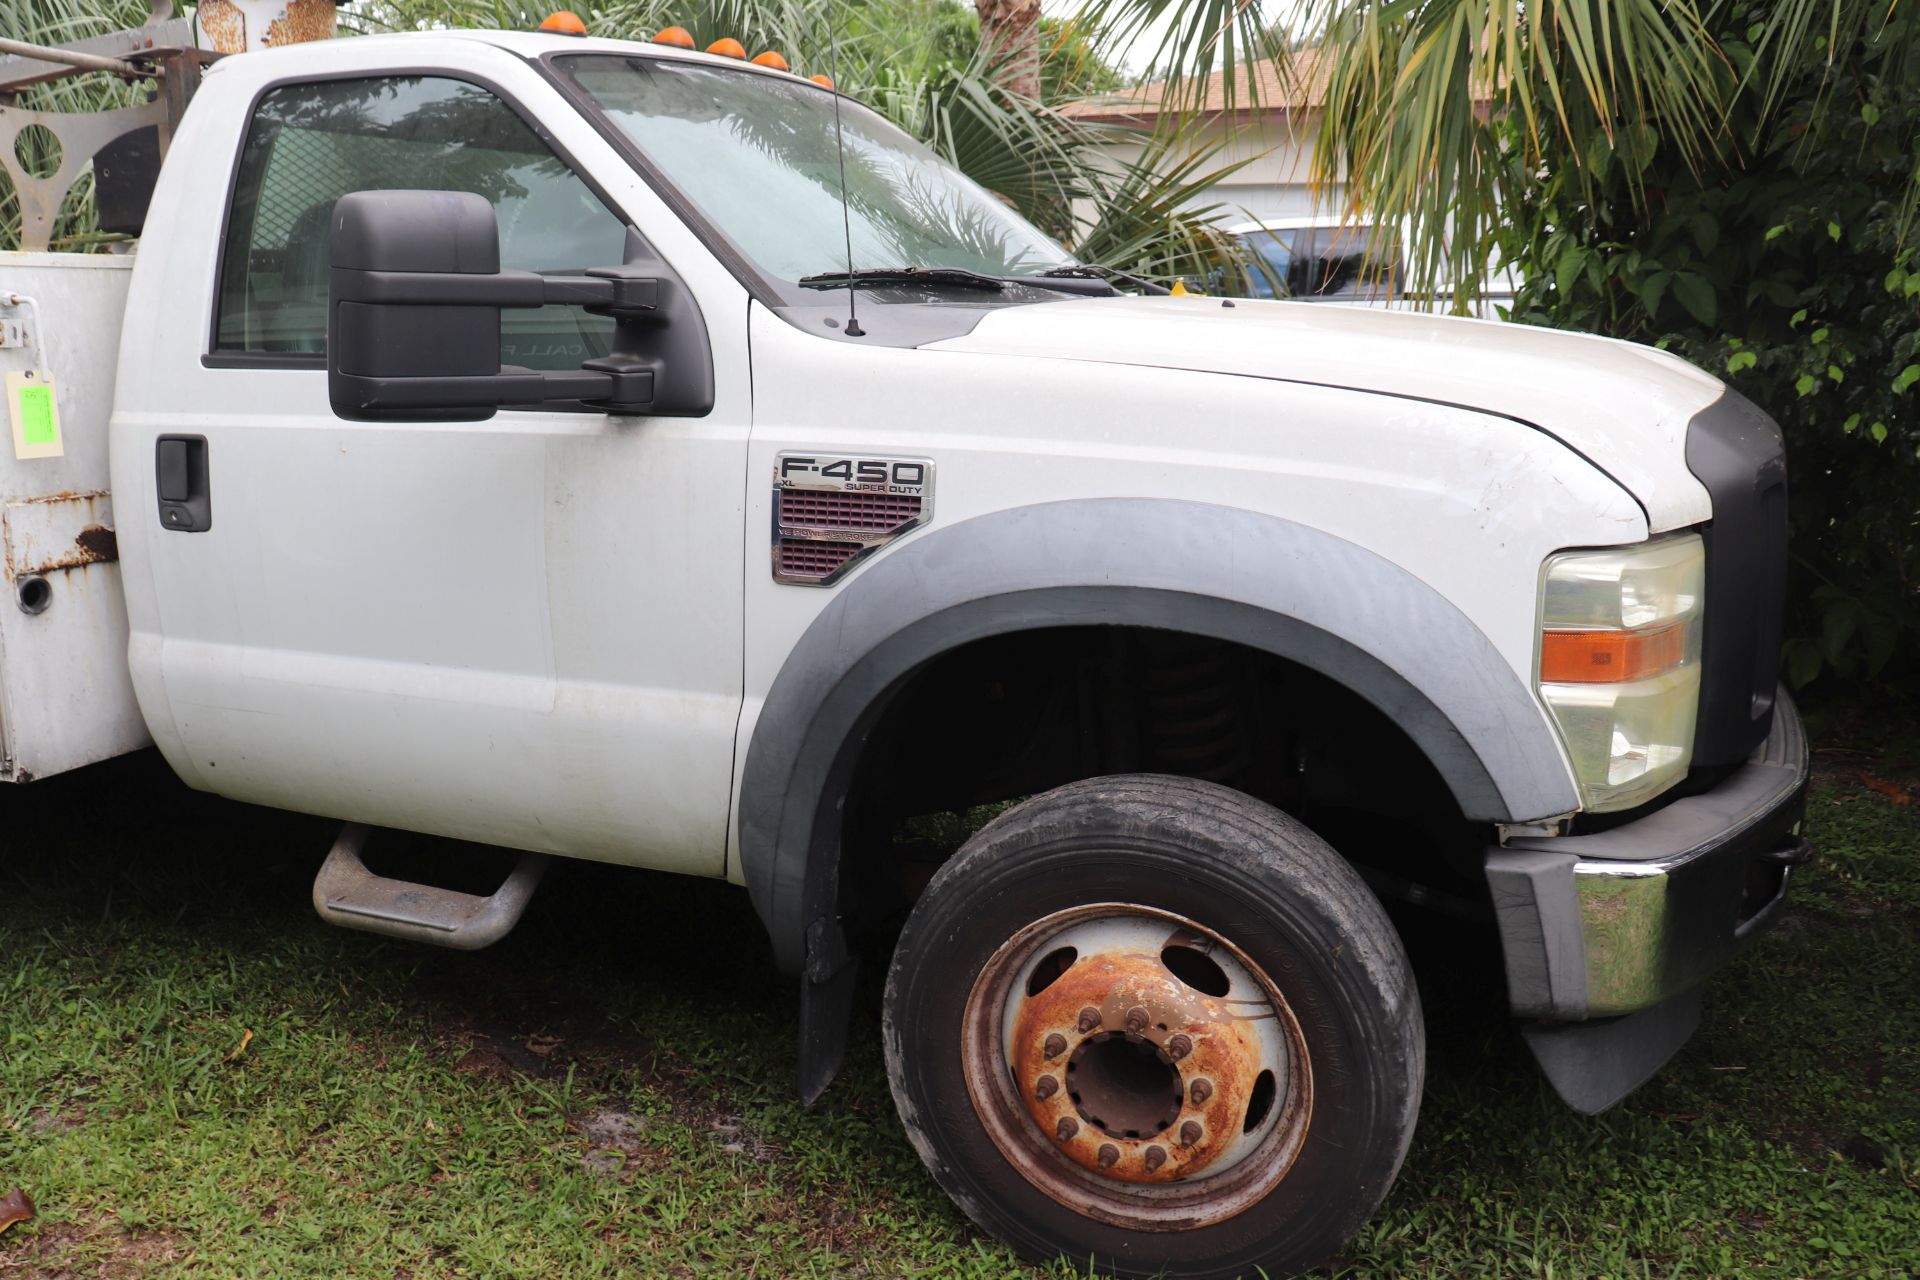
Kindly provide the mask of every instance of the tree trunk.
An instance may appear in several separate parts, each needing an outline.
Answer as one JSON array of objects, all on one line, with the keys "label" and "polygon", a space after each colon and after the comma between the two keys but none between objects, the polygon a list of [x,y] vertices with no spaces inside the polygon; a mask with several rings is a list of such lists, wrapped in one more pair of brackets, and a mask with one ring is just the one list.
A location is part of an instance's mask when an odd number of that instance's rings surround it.
[{"label": "tree trunk", "polygon": [[980,22],[980,48],[987,57],[997,83],[1015,95],[1038,101],[1041,96],[1039,33],[1040,0],[975,0]]}]

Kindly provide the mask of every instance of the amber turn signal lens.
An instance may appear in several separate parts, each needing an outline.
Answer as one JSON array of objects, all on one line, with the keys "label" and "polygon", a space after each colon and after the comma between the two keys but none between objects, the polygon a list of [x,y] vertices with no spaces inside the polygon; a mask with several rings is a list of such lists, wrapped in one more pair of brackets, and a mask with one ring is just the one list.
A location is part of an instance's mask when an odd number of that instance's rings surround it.
[{"label": "amber turn signal lens", "polygon": [[542,32],[582,36],[588,32],[582,19],[573,11],[559,10],[549,15],[540,22],[538,30]]},{"label": "amber turn signal lens", "polygon": [[729,37],[719,39],[707,46],[706,52],[716,55],[744,60],[747,56],[745,48],[738,40]]},{"label": "amber turn signal lens", "polygon": [[752,60],[754,64],[782,71],[789,71],[790,67],[786,60],[780,53],[769,50],[756,55]]},{"label": "amber turn signal lens", "polygon": [[1679,665],[1686,652],[1686,626],[1680,625],[1645,631],[1545,631],[1542,636],[1539,679],[1545,683],[1612,683],[1630,681],[1665,672]]},{"label": "amber turn signal lens", "polygon": [[689,31],[679,26],[669,26],[661,30],[652,37],[652,42],[664,45],[690,50],[696,49],[696,42]]},{"label": "amber turn signal lens", "polygon": [[835,90],[835,84],[831,78],[823,74],[819,74],[809,77],[810,81],[830,90]]}]

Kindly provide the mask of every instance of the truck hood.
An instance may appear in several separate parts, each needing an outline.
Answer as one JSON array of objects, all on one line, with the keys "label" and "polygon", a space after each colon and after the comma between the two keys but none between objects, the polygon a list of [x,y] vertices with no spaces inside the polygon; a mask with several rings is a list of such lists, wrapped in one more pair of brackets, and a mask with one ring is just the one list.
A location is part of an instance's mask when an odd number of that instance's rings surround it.
[{"label": "truck hood", "polygon": [[1721,382],[1676,358],[1644,345],[1501,322],[1315,304],[1183,297],[1070,300],[990,311],[970,334],[929,344],[923,349],[1159,367],[1306,383],[1445,403],[1519,420],[1558,439],[1622,485],[1645,509],[1651,534],[1699,523],[1711,516],[1710,495],[1685,464],[1688,422],[1723,394]]}]

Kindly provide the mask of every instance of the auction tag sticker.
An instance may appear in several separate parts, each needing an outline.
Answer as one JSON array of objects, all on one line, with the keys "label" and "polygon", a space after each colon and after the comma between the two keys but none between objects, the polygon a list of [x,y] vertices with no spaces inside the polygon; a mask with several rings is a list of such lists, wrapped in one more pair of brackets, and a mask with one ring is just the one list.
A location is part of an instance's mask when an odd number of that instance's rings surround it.
[{"label": "auction tag sticker", "polygon": [[56,388],[51,374],[36,370],[9,372],[6,376],[6,395],[11,421],[15,458],[22,460],[63,456],[64,450],[59,424]]}]

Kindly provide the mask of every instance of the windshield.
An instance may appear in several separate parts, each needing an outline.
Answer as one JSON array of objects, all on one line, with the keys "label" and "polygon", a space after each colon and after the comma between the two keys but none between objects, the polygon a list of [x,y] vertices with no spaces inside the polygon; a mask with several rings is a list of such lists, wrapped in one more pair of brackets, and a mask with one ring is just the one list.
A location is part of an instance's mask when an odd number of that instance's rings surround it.
[{"label": "windshield", "polygon": [[[653,165],[765,274],[791,282],[848,268],[847,232],[842,223],[840,160],[835,146],[834,95],[804,80],[670,60],[583,55],[562,59],[563,68]],[[856,102],[841,99],[853,268],[952,267],[994,276],[1033,275],[1074,261],[1068,253],[1003,203],[920,144]]]}]

